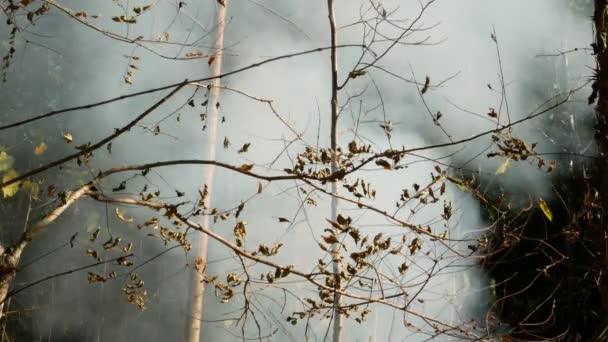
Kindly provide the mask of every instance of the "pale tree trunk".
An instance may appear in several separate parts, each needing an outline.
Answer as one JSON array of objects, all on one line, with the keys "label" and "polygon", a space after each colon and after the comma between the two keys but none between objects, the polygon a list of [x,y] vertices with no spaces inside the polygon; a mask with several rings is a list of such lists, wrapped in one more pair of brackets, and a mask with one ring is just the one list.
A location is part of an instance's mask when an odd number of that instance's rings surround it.
[{"label": "pale tree trunk", "polygon": [[[204,274],[193,274],[191,281],[191,305],[186,341],[191,342],[200,342],[202,320],[204,305],[204,297],[205,285],[201,278]],[[209,91],[208,105],[210,109],[207,114],[206,124],[208,132],[205,144],[207,148],[206,155],[206,159],[215,161],[216,157],[217,135],[219,123],[219,118],[218,107],[220,92],[220,78],[215,78]],[[229,0],[223,0],[218,6],[216,21],[216,34],[215,51],[211,65],[212,69],[212,75],[215,77],[221,75],[223,56],[223,49],[226,9]],[[203,173],[203,180],[207,187],[208,195],[204,200],[205,207],[210,208],[215,170],[215,166],[205,166]],[[207,264],[208,244],[208,236],[205,234],[198,234],[199,238],[198,249],[198,256],[203,261],[201,270],[205,269]],[[204,214],[201,223],[203,227],[209,227],[210,217]]]},{"label": "pale tree trunk", "polygon": [[7,300],[7,296],[16,276],[16,272],[24,249],[28,246],[29,242],[36,238],[68,208],[88,192],[92,185],[88,184],[81,187],[67,196],[62,205],[56,208],[39,221],[34,225],[28,228],[19,242],[10,248],[4,250],[0,257],[0,319],[4,318],[4,304]]},{"label": "pale tree trunk", "polygon": [[[334,0],[328,0],[328,14],[330,27],[331,41],[331,136],[331,148],[334,152],[334,158],[331,167],[332,174],[336,172],[338,167],[337,162],[337,151],[339,135],[338,130],[338,73],[337,48],[337,34],[334,4]],[[341,296],[338,292],[334,292],[333,315],[333,342],[339,342],[342,340],[343,323],[343,317],[340,312]],[[341,265],[338,259],[340,244],[336,244],[332,247],[332,251],[337,250],[335,255],[331,255],[335,259],[333,265],[333,269],[335,280],[335,288],[340,289],[341,280],[340,282]],[[336,221],[338,205],[338,199],[334,196],[338,195],[338,180],[331,182],[331,190],[332,194],[331,203],[331,219]]]}]

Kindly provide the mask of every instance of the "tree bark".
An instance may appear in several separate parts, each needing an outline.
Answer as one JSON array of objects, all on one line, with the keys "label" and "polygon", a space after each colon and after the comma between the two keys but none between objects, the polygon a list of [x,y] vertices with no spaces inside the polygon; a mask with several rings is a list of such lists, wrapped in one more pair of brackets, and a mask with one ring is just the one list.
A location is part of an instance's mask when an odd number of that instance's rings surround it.
[{"label": "tree bark", "polygon": [[[204,307],[204,297],[205,285],[201,278],[204,274],[197,273],[192,275],[191,282],[191,296],[192,303],[186,337],[186,341],[191,342],[200,342],[202,320]],[[219,116],[217,103],[219,103],[221,79],[216,77],[212,82],[208,102],[209,110],[206,123],[208,131],[207,139],[205,141],[207,160],[216,160],[217,133],[219,126]],[[223,49],[226,9],[228,5],[228,0],[226,0],[219,4],[216,17],[216,33],[215,52],[211,58],[212,76],[217,77],[222,73]],[[209,165],[204,168],[203,175],[203,180],[207,187],[208,195],[204,200],[205,207],[210,208],[211,199],[213,190],[213,182],[215,171],[215,166]],[[198,234],[199,238],[198,249],[198,256],[203,262],[201,270],[206,269],[208,250],[208,236],[205,234]],[[209,226],[210,220],[209,215],[203,215],[201,225],[205,227]]]},{"label": "tree bark", "polygon": [[93,184],[89,183],[76,190],[68,195],[63,204],[56,208],[35,224],[27,229],[18,243],[6,250],[0,257],[0,319],[4,318],[4,303],[6,302],[9,291],[15,279],[18,266],[23,252],[30,242],[37,237],[67,209],[88,192]]},{"label": "tree bark", "polygon": [[[337,34],[334,1],[328,0],[328,14],[330,27],[331,43],[331,141],[331,148],[334,153],[334,157],[331,166],[332,175],[336,173],[338,166],[337,162],[338,156],[338,151],[337,153],[339,135],[338,130],[338,118],[339,114],[338,105],[338,93],[339,89],[338,82],[337,40]],[[333,342],[342,342],[343,322],[343,318],[340,311],[341,299],[340,292],[334,291],[333,316]],[[332,219],[336,221],[338,205],[338,180],[334,180],[331,184],[331,190],[332,194],[330,215]],[[335,288],[340,291],[341,283],[340,279],[341,266],[338,252],[331,256],[334,258],[333,265],[333,269],[335,280]],[[333,244],[332,251],[339,251],[340,244]]]},{"label": "tree bark", "polygon": [[601,232],[600,237],[600,262],[601,266],[600,289],[600,293],[604,312],[608,312],[608,221],[605,214],[608,214],[608,179],[607,175],[608,171],[608,0],[595,0],[595,6],[593,18],[595,29],[595,39],[594,48],[597,60],[596,73],[596,82],[594,86],[598,99],[596,111],[597,120],[596,133],[600,156],[600,171],[596,182],[602,201]]}]

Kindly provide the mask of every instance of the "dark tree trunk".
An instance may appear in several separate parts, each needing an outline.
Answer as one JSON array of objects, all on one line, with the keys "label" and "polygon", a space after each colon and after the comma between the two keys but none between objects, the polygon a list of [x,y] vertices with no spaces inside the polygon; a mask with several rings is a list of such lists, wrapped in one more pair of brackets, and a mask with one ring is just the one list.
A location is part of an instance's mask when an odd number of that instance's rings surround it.
[{"label": "dark tree trunk", "polygon": [[608,220],[605,215],[608,214],[608,94],[608,0],[595,0],[595,8],[593,18],[595,29],[595,36],[594,49],[597,57],[596,76],[596,80],[591,101],[597,96],[597,116],[596,137],[598,144],[600,156],[600,171],[596,181],[596,185],[602,200],[602,215],[601,219],[602,229],[599,237],[601,244],[601,248],[599,252],[599,261],[601,273],[599,283],[603,311],[608,313],[608,245],[607,241],[608,233]]}]

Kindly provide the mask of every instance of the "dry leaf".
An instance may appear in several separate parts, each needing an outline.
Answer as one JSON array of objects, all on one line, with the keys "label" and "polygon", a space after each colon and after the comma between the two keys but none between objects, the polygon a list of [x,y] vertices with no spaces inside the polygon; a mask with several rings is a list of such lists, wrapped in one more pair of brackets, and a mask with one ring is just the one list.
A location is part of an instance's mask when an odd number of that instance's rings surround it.
[{"label": "dry leaf", "polygon": [[421,94],[425,94],[428,90],[430,85],[430,77],[426,75],[425,82],[421,91]]},{"label": "dry leaf", "polygon": [[252,170],[254,165],[252,164],[244,164],[239,167],[239,171],[244,172],[248,172]]},{"label": "dry leaf", "polygon": [[117,208],[115,210],[117,218],[122,221],[125,222],[129,223],[133,221],[133,218],[131,217],[127,218],[124,216],[124,212]]},{"label": "dry leaf", "polygon": [[73,138],[71,134],[70,133],[66,133],[63,135],[63,139],[67,142],[65,143],[71,143],[73,140]]},{"label": "dry leaf", "polygon": [[249,146],[250,148],[251,143],[245,143],[238,151],[238,153],[244,153],[248,152]]},{"label": "dry leaf", "polygon": [[493,118],[497,118],[498,117],[498,113],[496,112],[494,108],[489,108],[489,113],[488,111],[487,115]]},{"label": "dry leaf", "polygon": [[339,243],[340,242],[337,237],[333,235],[328,235],[330,236],[322,236],[322,238],[326,243],[331,244]]},{"label": "dry leaf", "polygon": [[387,170],[391,170],[392,168],[391,164],[387,161],[383,159],[379,159],[375,161],[375,164],[382,167]]},{"label": "dry leaf", "polygon": [[36,146],[34,150],[34,154],[37,156],[40,156],[47,151],[48,147],[46,143],[43,142]]},{"label": "dry leaf", "polygon": [[506,158],[496,171],[495,174],[498,175],[506,173],[507,169],[509,168],[511,159],[510,158]]}]

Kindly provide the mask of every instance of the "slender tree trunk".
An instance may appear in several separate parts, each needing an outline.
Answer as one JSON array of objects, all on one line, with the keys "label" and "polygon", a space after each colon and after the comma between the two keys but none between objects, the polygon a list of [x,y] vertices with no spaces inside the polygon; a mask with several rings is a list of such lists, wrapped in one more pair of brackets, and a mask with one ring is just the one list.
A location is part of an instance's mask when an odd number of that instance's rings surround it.
[{"label": "slender tree trunk", "polygon": [[600,282],[600,290],[604,312],[608,312],[608,245],[607,241],[608,235],[608,220],[605,215],[608,213],[608,179],[607,175],[608,169],[608,12],[608,0],[595,0],[595,8],[593,18],[596,32],[595,41],[595,51],[597,55],[597,67],[596,71],[597,83],[597,94],[598,98],[597,107],[597,128],[596,137],[598,141],[600,156],[600,173],[597,181],[598,185],[598,189],[602,198],[603,210],[601,219],[602,229],[600,237],[601,241],[600,262],[602,266]]},{"label": "slender tree trunk", "polygon": [[4,304],[7,299],[7,296],[16,276],[16,271],[19,264],[22,253],[27,243],[22,243],[24,244],[20,244],[13,249],[6,252],[2,256],[3,260],[0,269],[0,319],[4,318]]},{"label": "slender tree trunk", "polygon": [[[204,304],[204,295],[205,285],[201,280],[199,275],[193,274],[191,281],[191,295],[192,304],[187,331],[186,341],[191,342],[200,342],[202,320]],[[217,133],[219,124],[219,118],[218,107],[220,92],[220,79],[217,78],[213,80],[209,95],[208,103],[209,109],[206,122],[208,133],[205,145],[207,148],[206,154],[208,160],[216,160]],[[215,53],[211,64],[212,70],[212,75],[217,77],[221,74],[223,57],[223,49],[226,9],[228,5],[228,0],[224,0],[218,7],[216,19],[216,34]],[[205,207],[210,207],[215,170],[215,166],[205,166],[203,173],[203,180],[207,186],[208,194],[205,200]],[[198,234],[200,237],[198,245],[198,254],[203,262],[202,269],[204,270],[207,264],[208,244],[208,236],[205,234]],[[201,223],[204,227],[208,227],[210,221],[208,215],[204,215]]]},{"label": "slender tree trunk", "polygon": [[[334,152],[334,159],[331,166],[332,173],[336,172],[338,167],[337,162],[337,151],[339,135],[338,130],[338,77],[337,44],[337,33],[334,4],[334,0],[328,0],[328,11],[331,39],[331,139],[331,148]],[[334,292],[333,327],[333,341],[336,342],[342,341],[343,319],[340,309],[341,301],[341,296],[338,292]],[[334,258],[333,267],[335,282],[335,288],[340,289],[341,283],[340,279],[341,265],[336,254],[331,256]],[[331,215],[333,221],[337,218],[338,199],[334,196],[331,199]],[[333,195],[338,194],[338,181],[331,182],[331,190]],[[336,244],[332,247],[332,251],[340,248],[339,244]]]},{"label": "slender tree trunk", "polygon": [[1,252],[0,259],[0,320],[4,315],[4,304],[7,300],[7,296],[16,276],[16,272],[22,255],[24,250],[32,240],[36,238],[68,208],[86,193],[92,185],[88,184],[83,186],[70,194],[65,200],[63,204],[53,210],[35,224],[26,230],[19,242],[7,249],[0,248]]}]

